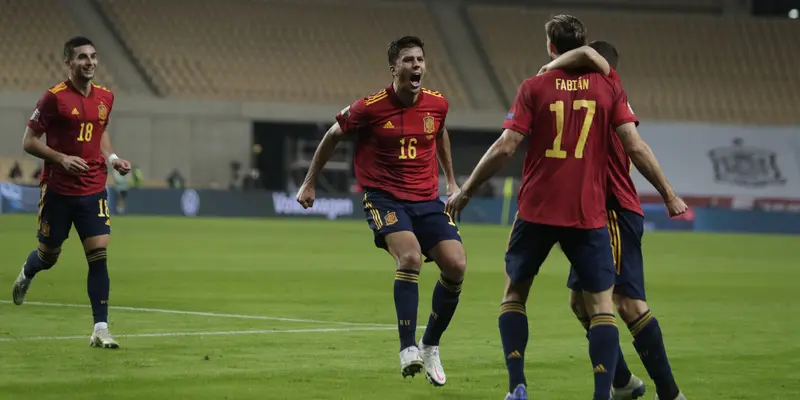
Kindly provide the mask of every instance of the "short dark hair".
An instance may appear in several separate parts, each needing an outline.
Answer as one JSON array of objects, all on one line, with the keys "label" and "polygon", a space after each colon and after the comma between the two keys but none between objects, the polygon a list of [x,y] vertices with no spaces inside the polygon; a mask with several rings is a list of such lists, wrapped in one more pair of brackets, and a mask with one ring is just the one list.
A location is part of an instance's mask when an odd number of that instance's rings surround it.
[{"label": "short dark hair", "polygon": [[424,41],[420,38],[416,36],[405,36],[391,42],[388,47],[387,55],[388,57],[388,62],[390,66],[394,65],[399,57],[399,53],[404,49],[418,47],[422,50],[424,56]]},{"label": "short dark hair", "polygon": [[598,52],[602,56],[604,57],[612,68],[617,69],[619,58],[617,50],[614,45],[606,41],[598,40],[590,42],[589,46]]},{"label": "short dark hair", "polygon": [[71,38],[64,43],[63,49],[63,53],[65,60],[71,59],[74,55],[74,49],[86,45],[90,45],[94,46],[93,42],[89,39],[85,37],[81,36],[76,36]]},{"label": "short dark hair", "polygon": [[586,44],[586,31],[581,21],[577,18],[570,15],[562,14],[554,16],[545,24],[546,34],[557,51],[561,54],[580,47]]}]

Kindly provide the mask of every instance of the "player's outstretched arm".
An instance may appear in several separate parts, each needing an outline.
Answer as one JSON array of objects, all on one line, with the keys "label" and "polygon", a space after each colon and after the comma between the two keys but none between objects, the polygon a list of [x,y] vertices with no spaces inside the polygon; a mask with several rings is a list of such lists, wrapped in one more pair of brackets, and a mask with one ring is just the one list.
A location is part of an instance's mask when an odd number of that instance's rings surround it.
[{"label": "player's outstretched arm", "polygon": [[452,194],[458,187],[456,183],[452,162],[451,149],[449,134],[446,128],[442,128],[439,133],[439,137],[437,139],[437,156],[442,169],[445,175],[448,195]]},{"label": "player's outstretched arm", "polygon": [[47,146],[41,139],[45,132],[40,133],[35,131],[31,128],[27,126],[23,138],[23,148],[26,152],[51,164],[59,164],[65,169],[71,172],[76,173],[84,172],[88,170],[88,165],[84,160],[78,157],[70,156],[61,153]]},{"label": "player's outstretched arm", "polygon": [[499,170],[508,163],[517,147],[525,137],[522,133],[509,129],[505,129],[503,133],[489,149],[481,159],[470,176],[460,189],[455,192],[448,200],[446,208],[447,212],[456,219],[460,219],[460,213],[466,205],[471,197],[480,187],[484,183]]},{"label": "player's outstretched arm", "polygon": [[634,122],[629,122],[616,127],[615,130],[628,156],[641,174],[650,182],[663,198],[669,209],[671,215],[679,215],[686,211],[686,206],[682,199],[678,197],[664,175],[662,170],[654,154],[651,149],[641,137]]},{"label": "player's outstretched arm", "polygon": [[334,152],[339,142],[345,137],[345,133],[341,128],[337,121],[330,127],[317,147],[310,166],[302,185],[299,190],[296,197],[297,201],[305,208],[312,207],[315,197],[315,187],[318,176]]},{"label": "player's outstretched arm", "polygon": [[118,171],[123,176],[130,172],[131,166],[127,160],[121,159],[116,155],[111,144],[110,133],[106,131],[103,134],[101,140],[101,151],[105,159],[109,161],[114,169]]},{"label": "player's outstretched arm", "polygon": [[539,72],[539,74],[552,70],[559,69],[567,69],[588,68],[609,76],[611,70],[610,63],[594,49],[589,46],[582,46],[582,47],[568,51],[544,66]]}]

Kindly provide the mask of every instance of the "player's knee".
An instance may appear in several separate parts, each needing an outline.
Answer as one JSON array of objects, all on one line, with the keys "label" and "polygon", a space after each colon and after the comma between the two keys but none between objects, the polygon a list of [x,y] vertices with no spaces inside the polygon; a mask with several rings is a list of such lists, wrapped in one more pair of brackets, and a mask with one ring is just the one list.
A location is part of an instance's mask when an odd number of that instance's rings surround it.
[{"label": "player's knee", "polygon": [[396,258],[397,264],[397,269],[404,270],[420,270],[422,265],[422,257],[420,253],[412,251],[397,254]]},{"label": "player's knee", "polygon": [[615,295],[614,299],[616,304],[617,310],[621,318],[627,323],[633,322],[641,315],[648,311],[649,307],[646,302],[642,300],[634,299],[619,295]]},{"label": "player's knee", "polygon": [[455,281],[461,280],[464,277],[467,265],[466,256],[464,255],[462,256],[448,257],[445,261],[442,266],[442,273],[448,278]]}]

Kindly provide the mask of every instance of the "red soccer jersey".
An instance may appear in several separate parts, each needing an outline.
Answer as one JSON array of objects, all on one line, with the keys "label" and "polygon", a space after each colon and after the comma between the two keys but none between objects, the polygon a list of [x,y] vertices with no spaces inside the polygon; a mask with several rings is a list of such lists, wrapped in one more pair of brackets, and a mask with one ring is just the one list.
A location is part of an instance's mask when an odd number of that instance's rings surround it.
[{"label": "red soccer jersey", "polygon": [[629,121],[623,87],[600,73],[581,74],[559,70],[554,70],[524,81],[503,125],[503,129],[510,129],[530,137],[523,169],[523,178],[518,197],[519,217],[525,221],[549,225],[593,229],[606,226],[606,196],[608,161],[612,127]]},{"label": "red soccer jersey", "polygon": [[108,174],[106,162],[101,151],[101,139],[106,129],[114,102],[114,94],[106,88],[93,84],[89,96],[85,97],[67,80],[56,85],[45,92],[38,102],[36,108],[27,125],[36,132],[45,134],[47,146],[63,154],[80,157],[85,160],[89,167],[87,172],[78,174],[72,173],[64,169],[58,164],[45,163],[41,176],[41,184],[48,184],[48,189],[63,195],[74,196],[83,196],[98,193],[104,190]]},{"label": "red soccer jersey", "polygon": [[[632,164],[624,149],[620,140],[616,135],[612,135],[611,140],[611,146],[609,156],[609,168],[608,193],[616,198],[617,201],[622,208],[639,214],[644,215],[637,191],[631,176],[631,170]],[[638,127],[639,122],[633,113],[625,93],[625,101],[627,105],[629,116],[625,119],[634,122]],[[609,76],[613,80],[622,85],[620,78],[616,71],[612,68]]]},{"label": "red soccer jersey", "polygon": [[384,90],[355,102],[341,111],[336,117],[342,131],[357,133],[354,163],[357,182],[361,187],[379,189],[387,192],[397,199],[411,201],[428,201],[438,197],[439,177],[436,143],[438,133],[444,128],[449,105],[443,94],[422,88],[415,105],[406,108],[397,97],[391,84]]}]

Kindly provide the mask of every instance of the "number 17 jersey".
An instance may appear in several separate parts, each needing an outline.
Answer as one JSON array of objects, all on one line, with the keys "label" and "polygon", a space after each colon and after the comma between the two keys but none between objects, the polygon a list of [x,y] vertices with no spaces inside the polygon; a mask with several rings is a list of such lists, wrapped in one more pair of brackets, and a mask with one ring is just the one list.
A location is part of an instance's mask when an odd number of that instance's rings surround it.
[{"label": "number 17 jersey", "polygon": [[637,121],[627,106],[627,96],[620,84],[601,74],[555,70],[523,81],[502,128],[514,130],[528,137],[528,146],[524,162],[522,183],[518,196],[519,218],[525,221],[548,225],[588,229],[602,228],[606,222],[606,191],[608,176],[608,157],[614,128],[625,123]]}]

